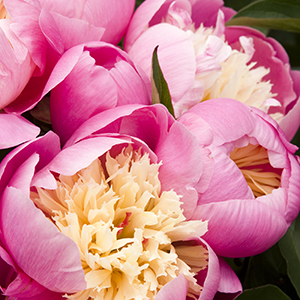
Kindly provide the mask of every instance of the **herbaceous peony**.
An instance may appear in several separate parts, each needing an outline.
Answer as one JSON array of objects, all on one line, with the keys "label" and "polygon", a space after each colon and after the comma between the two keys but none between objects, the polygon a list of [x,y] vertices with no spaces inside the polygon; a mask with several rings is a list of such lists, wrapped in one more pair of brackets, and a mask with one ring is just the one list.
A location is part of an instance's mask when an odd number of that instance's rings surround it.
[{"label": "herbaceous peony", "polygon": [[209,230],[204,237],[212,247],[219,255],[232,257],[251,256],[266,250],[279,240],[299,213],[300,203],[300,169],[298,159],[292,154],[298,148],[287,141],[284,134],[275,121],[260,110],[249,107],[235,100],[229,99],[214,99],[196,105],[180,117],[179,121],[186,125],[198,138],[201,143],[203,139],[203,129],[197,125],[205,121],[214,135],[213,142],[207,147],[211,152],[209,156],[214,162],[214,168],[208,189],[200,193],[198,203],[191,219],[209,220]]},{"label": "herbaceous peony", "polygon": [[60,59],[53,70],[43,92],[42,97],[51,91],[50,96],[50,108],[52,125],[55,132],[60,136],[63,144],[81,124],[90,117],[104,110],[117,106],[134,103],[147,105],[151,103],[150,98],[150,91],[148,91],[148,82],[149,80],[142,70],[138,70],[131,60],[127,53],[112,45],[104,42],[92,42],[76,46],[67,51]]},{"label": "herbaceous peony", "polygon": [[[299,120],[293,116],[299,114],[300,104],[294,105],[299,96],[295,91],[299,81],[299,72],[291,73],[287,55],[280,44],[255,30],[245,27],[233,27],[225,28],[225,22],[229,15],[227,10],[225,15],[214,2],[209,8],[213,16],[208,23],[203,14],[187,1],[164,1],[150,0],[143,3],[135,13],[129,28],[125,41],[125,48],[134,61],[143,68],[149,77],[151,76],[151,59],[154,48],[159,45],[158,56],[164,75],[169,87],[176,116],[179,116],[193,106],[203,101],[215,98],[232,98],[258,108],[268,113],[281,124],[289,139],[291,139],[299,126]],[[288,124],[291,117],[293,117],[294,125]],[[283,121],[284,116],[290,112],[289,116]],[[208,4],[203,0],[196,3]]]},{"label": "herbaceous peony", "polygon": [[[5,7],[9,16],[11,19],[9,28],[24,45],[22,45],[25,59],[25,48],[30,55],[30,59],[35,63],[36,67],[32,75],[22,77],[22,87],[18,92],[22,94],[10,95],[15,100],[6,107],[6,111],[10,113],[21,113],[34,107],[39,100],[50,73],[61,55],[70,48],[85,42],[94,41],[104,41],[114,43],[118,43],[124,34],[133,11],[135,0],[101,1],[93,1],[95,0],[63,2],[54,0],[48,1],[41,0],[33,1],[10,0],[4,2]],[[23,67],[23,71],[25,76],[25,71],[29,74],[32,69]],[[118,17],[122,13],[122,18]],[[22,91],[26,83],[25,89]]]},{"label": "herbaceous peony", "polygon": [[81,126],[61,150],[58,136],[51,132],[17,148],[6,157],[0,166],[1,181],[0,186],[1,195],[0,218],[1,225],[0,265],[5,274],[1,274],[0,280],[5,295],[12,299],[120,299],[163,299],[170,298],[183,300],[189,297],[196,299],[212,299],[217,292],[222,299],[233,299],[242,289],[236,276],[224,261],[216,256],[208,244],[201,238],[209,229],[209,221],[187,219],[184,211],[193,211],[197,203],[197,195],[194,186],[200,182],[204,170],[201,160],[203,149],[198,140],[181,124],[173,119],[164,107],[159,105],[145,107],[129,105],[108,110],[92,117]]}]

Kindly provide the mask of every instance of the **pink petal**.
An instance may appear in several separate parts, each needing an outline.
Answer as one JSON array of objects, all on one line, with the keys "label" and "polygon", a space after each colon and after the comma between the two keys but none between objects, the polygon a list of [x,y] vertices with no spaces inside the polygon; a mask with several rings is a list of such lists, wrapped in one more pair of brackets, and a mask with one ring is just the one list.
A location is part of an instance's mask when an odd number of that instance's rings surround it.
[{"label": "pink petal", "polygon": [[11,18],[14,22],[11,27],[18,37],[26,46],[28,48],[32,58],[35,63],[40,69],[42,74],[46,62],[45,57],[47,46],[47,42],[41,31],[39,27],[38,20],[40,12],[40,8],[36,5],[24,1],[18,0],[10,0],[8,1],[4,1],[4,4]]},{"label": "pink petal", "polygon": [[116,44],[120,41],[126,30],[134,9],[135,1],[133,0],[113,0],[109,1],[103,0],[87,0],[85,4],[82,16],[82,19],[96,26],[105,28],[105,31],[102,40],[109,43]]},{"label": "pink petal", "polygon": [[188,111],[187,114],[192,113],[200,117],[208,123],[212,130],[215,136],[214,139],[214,144],[218,146],[229,142],[234,141],[239,139],[250,132],[253,128],[256,121],[254,117],[249,113],[249,108],[243,104],[236,101],[237,100],[218,98],[220,99],[212,99],[208,101],[203,102],[195,106]]},{"label": "pink petal", "polygon": [[124,44],[124,49],[128,52],[135,41],[143,32],[148,26],[148,24],[151,19],[154,15],[159,9],[166,0],[155,0],[151,1],[146,1],[141,4],[137,9],[134,14],[130,23],[125,37]]},{"label": "pink petal", "polygon": [[93,41],[100,41],[105,31],[105,28],[95,26],[83,20],[75,18],[71,18],[52,12],[42,9],[39,20],[40,26],[43,33],[51,45],[57,52],[61,54],[72,47],[86,42]]},{"label": "pink petal", "polygon": [[[31,200],[24,195],[21,191],[11,187],[7,187],[3,195],[1,203],[1,226],[3,237],[3,241],[19,267],[27,274],[43,286],[56,292],[70,293],[85,289],[86,285],[80,259],[79,251],[75,243],[59,232],[55,226],[47,219],[41,211],[37,209]],[[17,224],[14,220],[18,220]],[[22,248],[19,247],[22,243]]]},{"label": "pink petal", "polygon": [[10,114],[2,113],[0,115],[0,149],[9,148],[15,146],[24,142],[28,140],[33,139],[40,133],[40,129],[28,121],[24,117],[14,115]]},{"label": "pink petal", "polygon": [[0,87],[1,93],[0,109],[2,109],[13,101],[21,92],[29,80],[36,66],[33,62],[26,47],[15,35],[10,28],[11,21],[7,19],[0,19],[0,50],[2,54],[0,60],[1,71],[0,73],[1,83]]},{"label": "pink petal", "polygon": [[46,135],[24,144],[13,150],[3,159],[0,165],[0,174],[1,178],[0,185],[0,194],[1,194],[11,179],[13,175],[18,169],[21,164],[26,160],[34,153],[37,153],[40,157],[39,162],[36,167],[35,171],[37,172],[43,167],[49,163],[53,158],[60,150],[60,144],[58,136],[53,133],[54,132],[49,131]]},{"label": "pink petal", "polygon": [[268,208],[268,206],[256,200],[241,199],[237,200],[229,200],[222,202],[214,203],[210,203],[198,206],[192,218],[195,219],[209,220],[209,230],[203,237],[218,255],[230,257],[244,257],[254,255],[264,251],[270,247],[280,239],[286,231],[288,226],[282,214]]},{"label": "pink petal", "polygon": [[187,293],[188,289],[188,282],[182,274],[181,274],[170,282],[165,285],[164,286],[155,297],[156,300],[175,300],[173,299],[180,300],[186,300]]},{"label": "pink petal", "polygon": [[[112,138],[105,136],[101,137],[96,137],[89,139],[84,140],[77,143],[64,149],[56,155],[54,159],[43,169],[39,172],[36,173],[32,181],[32,186],[39,186],[43,187],[47,189],[51,189],[56,188],[56,183],[53,177],[49,171],[55,172],[59,174],[68,175],[74,175],[78,171],[86,167],[90,164],[97,158],[111,149],[114,145],[125,144],[127,145],[129,141],[124,139]],[[48,180],[51,175],[52,179]]]},{"label": "pink petal", "polygon": [[211,147],[210,149],[211,151],[210,156],[214,163],[213,174],[210,180],[209,188],[203,193],[199,197],[198,203],[200,205],[213,202],[215,203],[233,199],[254,199],[253,192],[249,187],[243,175],[240,170],[237,166],[224,152],[217,148]]},{"label": "pink petal", "polygon": [[[223,3],[224,4],[222,0],[197,0],[192,6],[192,18],[195,23],[195,27],[197,28],[199,27],[201,23],[206,27],[216,26],[218,11],[223,7]],[[232,14],[233,13],[227,10],[226,13],[226,20],[227,22],[229,16],[230,18]]]},{"label": "pink petal", "polygon": [[208,267],[205,269],[200,271],[197,275],[197,280],[199,284],[203,286],[203,289],[200,295],[200,296],[199,300],[207,300],[214,299],[214,297],[218,289],[219,284],[220,280],[220,267],[218,258],[215,253],[205,240],[204,241],[201,237],[197,243],[202,245],[207,249],[208,253]]},{"label": "pink petal", "polygon": [[179,123],[175,122],[172,126],[166,136],[160,140],[155,149],[155,152],[162,164],[159,171],[159,176],[163,190],[167,191],[172,189],[182,196],[181,200],[183,203],[182,207],[186,218],[190,217],[195,209],[198,198],[196,191],[193,192],[193,187],[199,180],[203,171],[202,168],[201,154],[197,139],[183,126]]},{"label": "pink petal", "polygon": [[281,128],[282,128],[286,135],[288,140],[292,139],[296,133],[299,127],[300,123],[300,117],[299,119],[300,111],[300,99],[299,101],[300,93],[300,72],[298,71],[291,71],[291,75],[293,82],[293,87],[296,94],[297,95],[296,99],[291,105],[292,108],[288,107],[287,113],[279,123]]},{"label": "pink petal", "polygon": [[169,88],[173,101],[177,102],[192,85],[194,81],[196,68],[195,55],[192,43],[187,34],[183,31],[174,26],[167,24],[159,24],[148,29],[138,38],[130,50],[129,54],[133,61],[143,69],[149,78],[151,77],[152,55],[155,47],[158,45],[158,57],[159,63]]},{"label": "pink petal", "polygon": [[80,126],[66,143],[64,146],[64,148],[68,147],[73,144],[91,134],[107,126],[112,123],[119,118],[125,116],[130,115],[134,111],[142,107],[141,105],[125,105],[127,106],[116,107],[110,110],[105,111],[92,117],[85,121],[84,125]]},{"label": "pink petal", "polygon": [[[217,295],[218,299],[222,299],[222,296],[224,296],[224,299],[228,299],[228,300],[236,298],[242,291],[243,289],[240,281],[235,273],[229,266],[223,258],[219,257],[220,271],[220,280],[218,290],[218,294],[221,293],[221,295]],[[231,293],[231,297],[227,297],[230,295]]]},{"label": "pink petal", "polygon": [[9,113],[16,113],[21,114],[26,111],[33,108],[38,102],[41,98],[42,93],[52,70],[59,58],[59,54],[52,48],[47,43],[46,49],[44,49],[44,52],[47,53],[45,59],[47,62],[43,71],[42,75],[38,74],[30,79],[28,83],[20,95],[9,105],[5,107],[5,111]]},{"label": "pink petal", "polygon": [[147,87],[141,77],[132,66],[125,61],[120,59],[115,65],[115,67],[110,70],[110,75],[114,80],[117,86],[118,90],[118,105],[136,104],[137,103],[145,105],[151,105],[150,96],[148,92]]}]

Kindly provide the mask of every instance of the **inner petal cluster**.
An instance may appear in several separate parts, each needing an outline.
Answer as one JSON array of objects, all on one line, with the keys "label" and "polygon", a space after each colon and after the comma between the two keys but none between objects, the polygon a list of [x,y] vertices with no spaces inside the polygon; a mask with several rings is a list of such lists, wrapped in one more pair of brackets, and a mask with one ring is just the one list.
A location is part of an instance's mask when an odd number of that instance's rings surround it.
[{"label": "inner petal cluster", "polygon": [[234,161],[241,171],[245,178],[249,187],[251,188],[255,197],[271,194],[273,190],[279,188],[281,179],[281,176],[278,169],[274,169],[270,164],[267,151],[266,149],[259,145],[248,144],[246,147],[239,148],[235,148],[230,154],[230,158]]},{"label": "inner petal cluster", "polygon": [[201,245],[189,246],[189,243],[180,242],[190,238],[202,236],[207,230],[207,223],[200,221],[186,221],[181,208],[180,196],[173,191],[162,191],[158,175],[160,164],[151,163],[148,154],[143,155],[138,151],[134,151],[129,147],[123,149],[119,155],[113,158],[109,152],[72,176],[58,175],[57,180],[57,190],[45,190],[37,187],[31,196],[36,205],[49,215],[60,231],[71,238],[78,246],[87,284],[87,289],[74,295],[65,296],[74,299],[153,299],[162,287],[176,277],[182,273],[189,282],[189,295],[198,298],[202,289],[194,277],[196,273],[207,267],[208,255],[207,250]]}]

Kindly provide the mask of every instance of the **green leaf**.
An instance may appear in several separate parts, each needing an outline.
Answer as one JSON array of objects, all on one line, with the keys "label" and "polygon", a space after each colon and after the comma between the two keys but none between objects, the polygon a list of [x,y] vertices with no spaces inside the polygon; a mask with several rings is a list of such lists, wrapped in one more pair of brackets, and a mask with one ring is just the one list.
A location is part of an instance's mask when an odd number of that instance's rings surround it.
[{"label": "green leaf", "polygon": [[252,299],[259,300],[291,300],[291,298],[289,297],[284,293],[277,287],[273,285],[267,285],[258,288],[247,290],[244,291],[241,295],[236,298],[236,300],[254,300]]},{"label": "green leaf", "polygon": [[286,261],[287,265],[287,273],[290,279],[296,290],[299,297],[300,297],[300,214],[298,217],[290,227],[284,237],[278,243],[282,254]]},{"label": "green leaf", "polygon": [[236,15],[230,20],[225,24],[229,26],[234,25],[241,25],[254,27],[265,27],[273,29],[289,31],[296,32],[300,32],[300,0],[261,0],[252,3],[244,8],[238,11]]},{"label": "green leaf", "polygon": [[174,112],[173,108],[170,94],[168,86],[166,81],[161,70],[158,59],[157,52],[158,47],[157,45],[153,52],[152,61],[152,74],[151,78],[152,94],[152,104],[159,103],[160,103],[166,106],[170,113],[174,116]]}]

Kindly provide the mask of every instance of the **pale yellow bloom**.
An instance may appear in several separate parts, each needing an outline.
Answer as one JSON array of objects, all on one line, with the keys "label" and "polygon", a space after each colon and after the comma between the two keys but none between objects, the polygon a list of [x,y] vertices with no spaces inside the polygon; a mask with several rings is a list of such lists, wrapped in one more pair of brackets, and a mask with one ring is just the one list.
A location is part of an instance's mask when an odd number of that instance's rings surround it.
[{"label": "pale yellow bloom", "polygon": [[207,230],[207,222],[197,221],[186,221],[181,208],[180,196],[173,191],[161,191],[160,181],[158,177],[160,164],[150,163],[149,155],[136,152],[129,147],[113,158],[109,152],[104,158],[97,159],[90,165],[72,176],[59,175],[56,190],[45,190],[37,187],[37,193],[32,193],[32,198],[38,207],[50,216],[60,231],[71,238],[78,246],[87,284],[87,289],[74,295],[66,295],[67,298],[79,300],[88,299],[154,299],[159,290],[167,283],[182,273],[189,282],[189,294],[198,298],[202,289],[193,276],[199,271],[206,268],[208,263],[208,252],[202,245],[192,246],[187,243],[177,243],[190,238],[202,236]]}]

